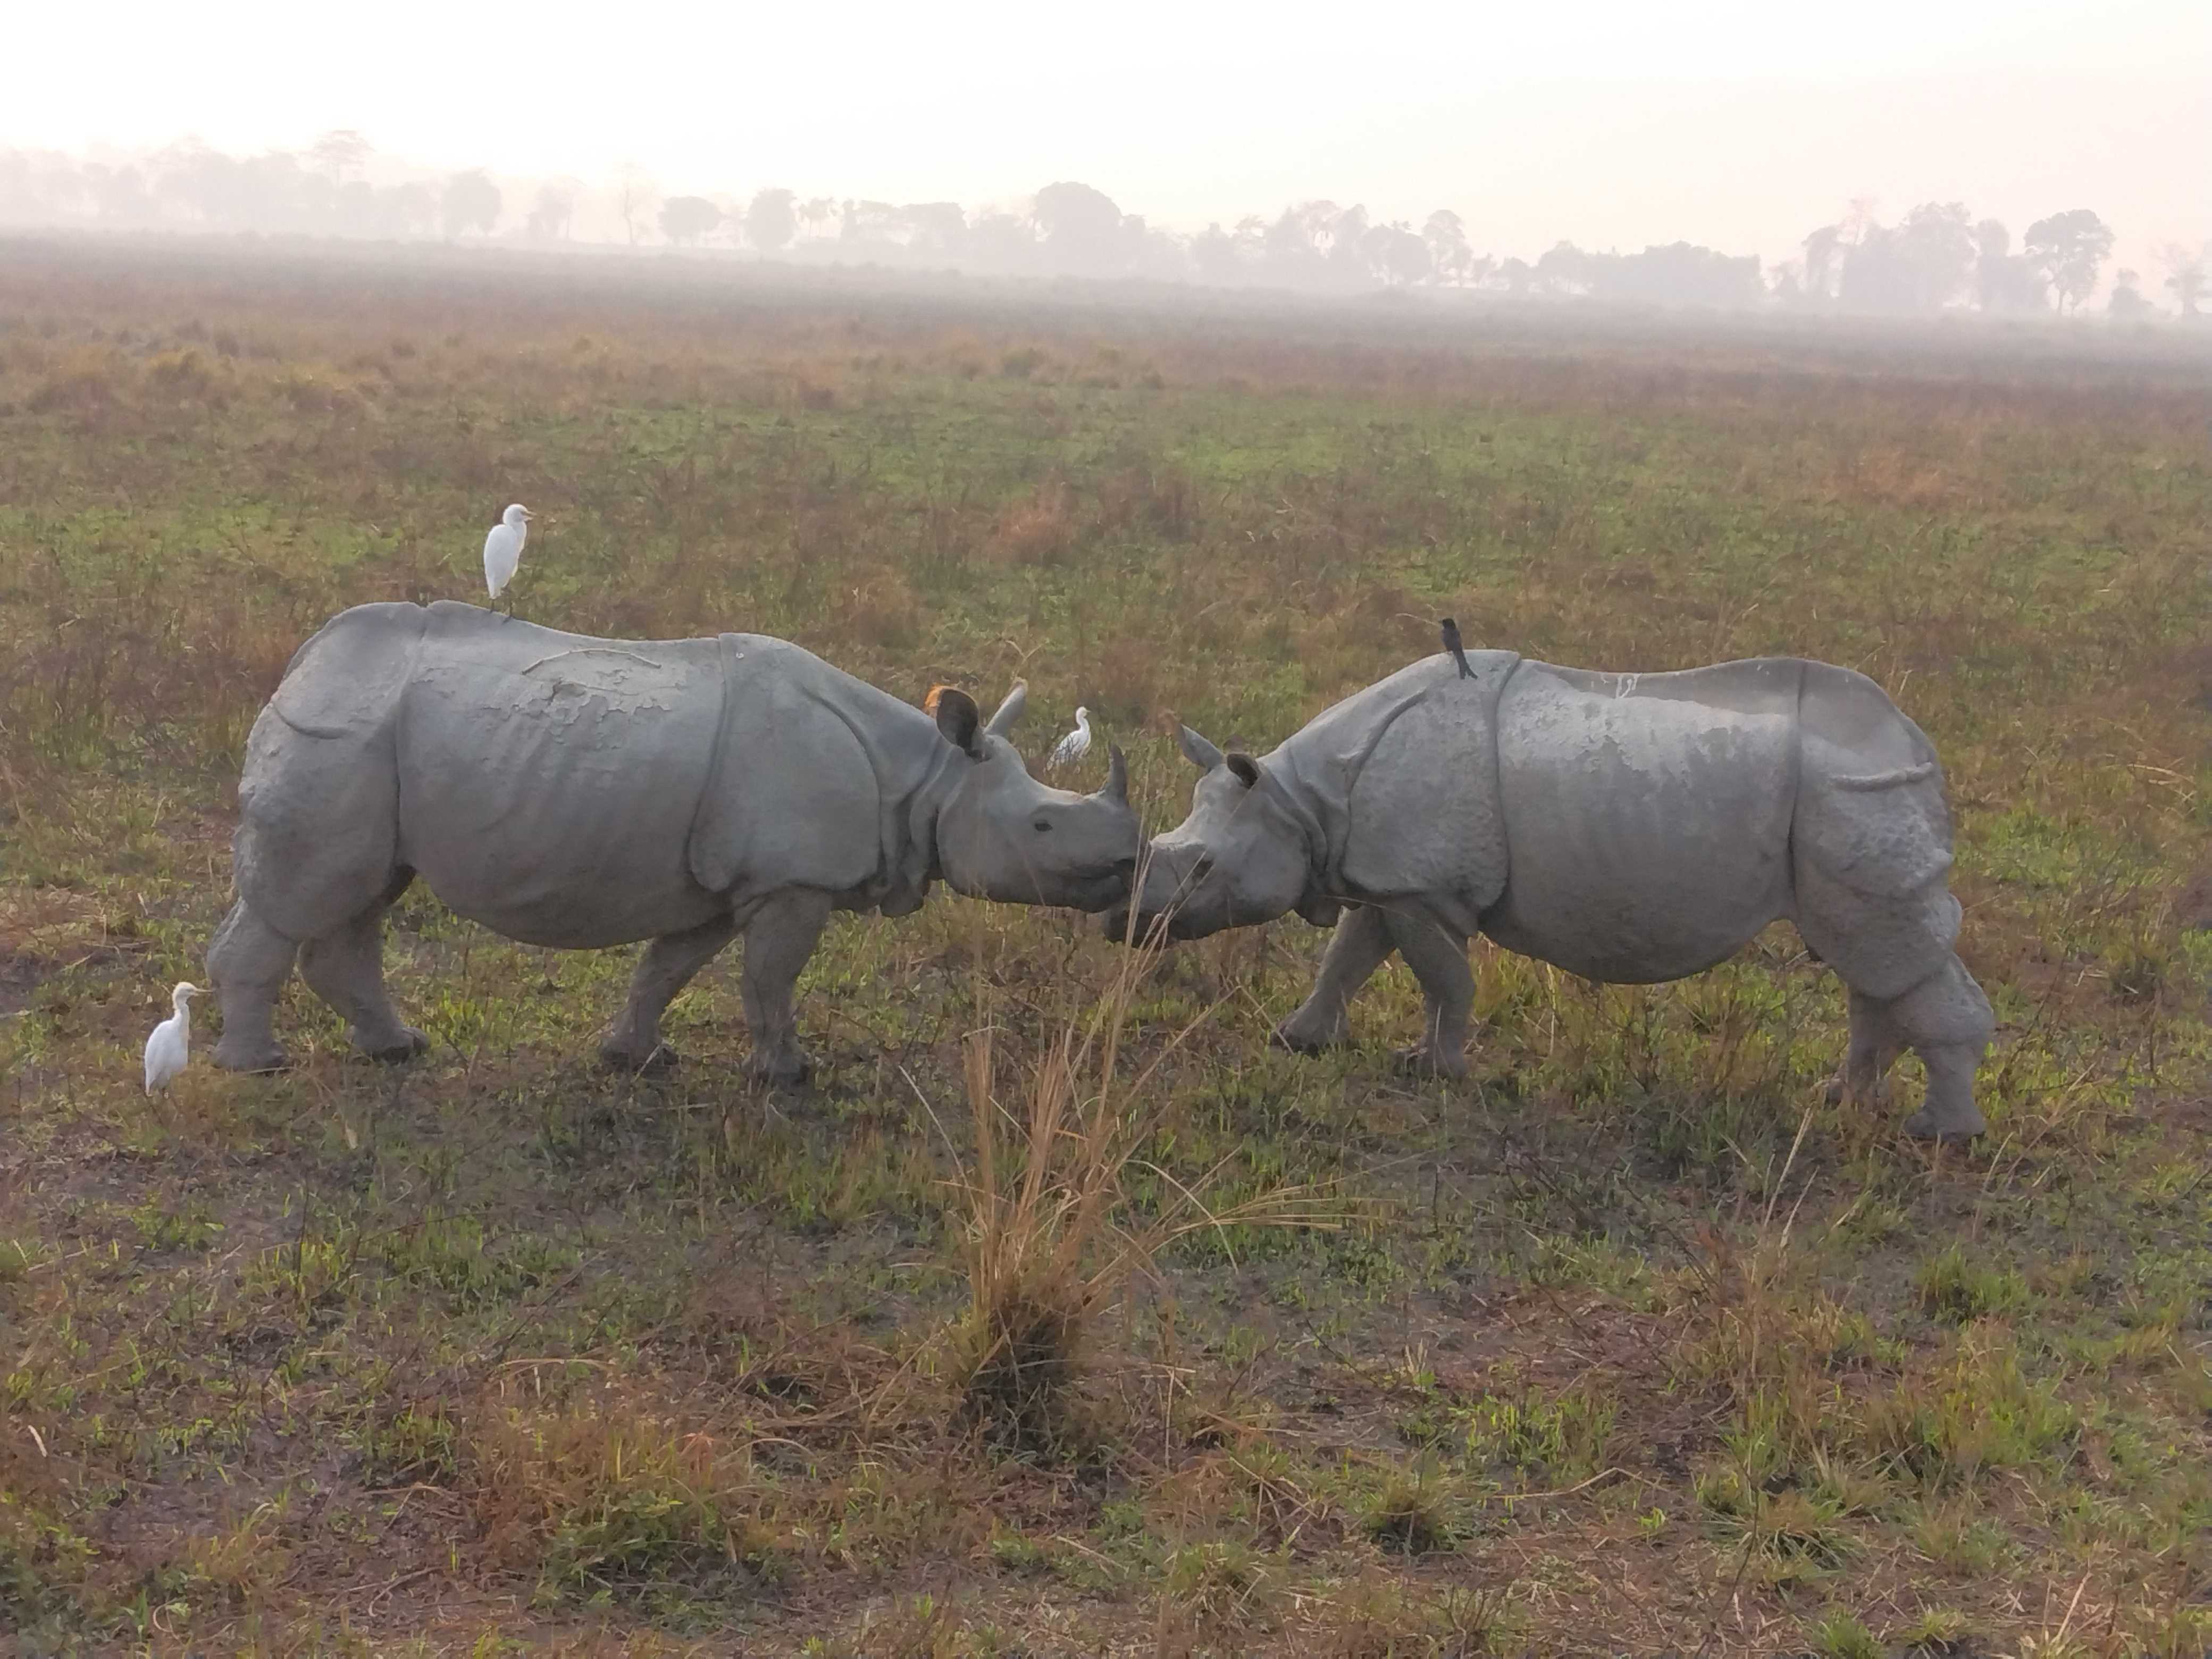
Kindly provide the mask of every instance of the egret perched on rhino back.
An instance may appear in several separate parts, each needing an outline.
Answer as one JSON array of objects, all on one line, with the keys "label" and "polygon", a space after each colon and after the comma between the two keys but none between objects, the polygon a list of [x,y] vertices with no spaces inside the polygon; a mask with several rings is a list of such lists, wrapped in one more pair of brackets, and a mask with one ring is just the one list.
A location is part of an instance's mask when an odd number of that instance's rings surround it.
[{"label": "egret perched on rhino back", "polygon": [[[1875,1097],[1902,1048],[1917,1051],[1928,1070],[1926,1103],[1905,1126],[1915,1135],[1960,1139],[1983,1131],[1972,1084],[1995,1024],[1988,1000],[1953,951],[1961,909],[1948,888],[1953,830],[1936,751],[1921,731],[1865,676],[1814,660],[1764,658],[1667,674],[1617,675],[1563,668],[1489,650],[1430,657],[1338,703],[1265,757],[1226,754],[1185,727],[1182,747],[1202,773],[1185,823],[1155,839],[1135,909],[1135,937],[1194,938],[1295,911],[1335,931],[1311,995],[1276,1033],[1285,1044],[1308,1052],[1345,1041],[1348,1000],[1395,950],[1416,973],[1428,1003],[1428,1030],[1409,1062],[1461,1074],[1474,987],[1465,948],[1473,933],[1603,983],[1656,982],[1693,975],[1731,956],[1771,921],[1787,918],[1849,987],[1850,1032],[1838,1087]],[[1108,931],[1130,936],[1130,906],[1109,914]]]},{"label": "egret perched on rhino back", "polygon": [[528,523],[532,516],[520,502],[507,507],[500,522],[489,532],[483,546],[483,568],[489,598],[497,600],[515,574],[526,538]]},{"label": "egret perched on rhino back", "polygon": [[310,988],[350,1022],[355,1045],[379,1057],[405,1058],[427,1046],[392,1009],[381,975],[382,915],[417,875],[452,908],[507,937],[545,947],[596,948],[651,939],[603,1055],[626,1066],[665,1061],[658,1024],[669,1000],[727,943],[745,935],[742,993],[757,1073],[792,1080],[807,1070],[793,1028],[793,987],[833,909],[911,913],[939,878],[969,896],[1098,911],[1125,896],[1141,841],[1118,751],[1103,791],[1080,796],[1032,781],[1006,736],[1026,702],[1018,684],[988,723],[966,692],[941,690],[933,717],[784,641],[747,634],[662,642],[587,639],[447,603],[364,605],[339,615],[299,650],[249,736],[233,857],[237,899],[210,945],[208,963],[225,1015],[216,1064],[254,1071],[282,1065],[270,1011],[295,959]]}]

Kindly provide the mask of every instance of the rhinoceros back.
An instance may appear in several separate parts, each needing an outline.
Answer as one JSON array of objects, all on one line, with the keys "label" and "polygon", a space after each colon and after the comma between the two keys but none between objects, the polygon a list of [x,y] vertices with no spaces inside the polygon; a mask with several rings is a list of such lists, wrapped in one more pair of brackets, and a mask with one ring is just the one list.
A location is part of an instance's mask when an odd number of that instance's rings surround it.
[{"label": "rhinoceros back", "polygon": [[691,830],[716,756],[724,716],[724,647],[717,639],[628,642],[567,635],[454,603],[434,605],[394,734],[399,792],[399,862],[414,869],[450,908],[508,936],[538,945],[587,948],[674,932],[707,920],[717,905],[691,877],[687,859]]},{"label": "rhinoceros back", "polygon": [[1797,706],[1803,665],[1797,659],[1760,659],[1666,674],[1607,674],[1524,661],[1499,702],[1499,786],[1510,842],[1510,875],[1504,898],[1482,925],[1499,943],[1594,980],[1616,983],[1670,981],[1721,962],[1791,906],[1790,834],[1796,783]]}]

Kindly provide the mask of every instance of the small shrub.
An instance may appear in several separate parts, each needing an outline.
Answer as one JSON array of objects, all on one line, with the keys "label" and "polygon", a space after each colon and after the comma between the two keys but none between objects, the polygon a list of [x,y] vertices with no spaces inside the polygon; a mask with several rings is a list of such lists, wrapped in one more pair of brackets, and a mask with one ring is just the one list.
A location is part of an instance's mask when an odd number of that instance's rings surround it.
[{"label": "small shrub", "polygon": [[1992,1268],[1971,1258],[1963,1244],[1954,1243],[1921,1266],[1916,1281],[1921,1307],[1929,1316],[1961,1326],[1978,1318],[2007,1316],[2023,1310],[2032,1300],[2025,1279],[2015,1272]]},{"label": "small shrub", "polygon": [[1465,1532],[1458,1513],[1461,1504],[1455,1484],[1432,1454],[1422,1454],[1409,1468],[1393,1469],[1359,1510],[1361,1532],[1381,1547],[1408,1556],[1453,1549]]},{"label": "small shrub", "polygon": [[1813,1649],[1825,1659],[1884,1659],[1886,1650],[1881,1642],[1855,1616],[1838,1609],[1826,1616],[1810,1632]]}]

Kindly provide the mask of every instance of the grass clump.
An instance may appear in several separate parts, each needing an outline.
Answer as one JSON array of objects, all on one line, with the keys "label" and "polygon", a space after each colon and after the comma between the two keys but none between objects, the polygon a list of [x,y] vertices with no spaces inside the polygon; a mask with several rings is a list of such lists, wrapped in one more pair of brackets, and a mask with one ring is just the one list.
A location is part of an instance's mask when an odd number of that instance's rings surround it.
[{"label": "grass clump", "polygon": [[[1301,1191],[1277,1188],[1216,1213],[1205,1202],[1212,1174],[1186,1184],[1139,1158],[1156,1136],[1158,1104],[1147,1105],[1148,1072],[1127,1083],[1118,1076],[1123,1036],[1151,953],[1132,951],[1091,1017],[1065,1023],[1026,1076],[1018,1118],[1000,1103],[992,1027],[972,1033],[963,1045],[963,1074],[974,1138],[972,1160],[956,1182],[968,1305],[952,1333],[951,1370],[964,1416],[1004,1450],[1058,1458],[1081,1450],[1088,1437],[1078,1393],[1091,1323],[1170,1242],[1193,1230],[1270,1224],[1333,1226],[1334,1218]],[[1124,1176],[1139,1163],[1172,1194],[1150,1217],[1132,1220],[1125,1206]]]}]

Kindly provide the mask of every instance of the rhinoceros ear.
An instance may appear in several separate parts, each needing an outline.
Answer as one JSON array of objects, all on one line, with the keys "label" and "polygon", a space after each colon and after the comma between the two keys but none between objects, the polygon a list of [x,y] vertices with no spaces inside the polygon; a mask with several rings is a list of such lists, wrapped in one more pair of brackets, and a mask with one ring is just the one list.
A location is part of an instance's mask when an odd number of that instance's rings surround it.
[{"label": "rhinoceros ear", "polygon": [[1125,754],[1117,745],[1109,745],[1109,774],[1103,794],[1123,805],[1127,805],[1127,771]]},{"label": "rhinoceros ear", "polygon": [[1249,789],[1259,786],[1261,775],[1256,763],[1250,755],[1241,752],[1232,752],[1225,757],[1225,763],[1233,775]]},{"label": "rhinoceros ear", "polygon": [[1185,725],[1179,727],[1179,745],[1184,757],[1200,769],[1209,771],[1223,763],[1222,751],[1212,743]]},{"label": "rhinoceros ear", "polygon": [[980,712],[973,698],[963,690],[947,687],[938,692],[934,713],[936,723],[942,735],[972,758],[982,758],[980,734],[981,728]]},{"label": "rhinoceros ear", "polygon": [[989,735],[1003,738],[1007,736],[1025,709],[1027,691],[1025,682],[1018,680],[991,718],[986,728]]}]

